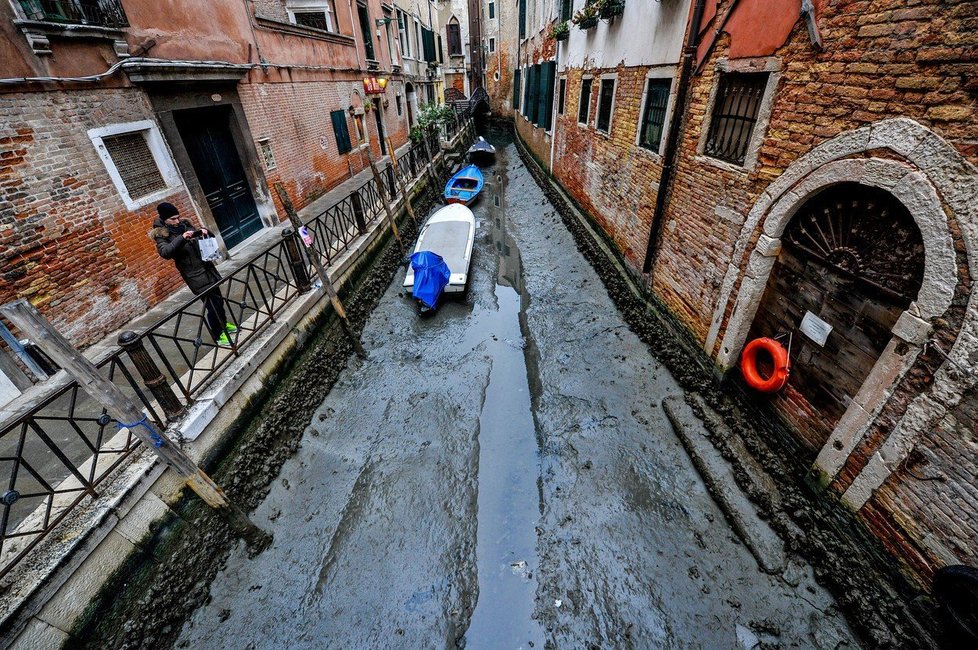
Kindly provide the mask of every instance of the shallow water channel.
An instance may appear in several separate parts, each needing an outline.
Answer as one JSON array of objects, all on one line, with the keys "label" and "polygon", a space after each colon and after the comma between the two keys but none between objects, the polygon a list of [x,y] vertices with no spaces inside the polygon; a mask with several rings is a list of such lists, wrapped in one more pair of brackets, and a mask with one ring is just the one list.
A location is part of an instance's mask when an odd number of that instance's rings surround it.
[{"label": "shallow water channel", "polygon": [[662,399],[683,394],[675,380],[630,330],[519,157],[507,133],[489,133],[500,154],[476,205],[477,237],[467,297],[444,304],[432,317],[422,318],[401,288],[403,271],[398,273],[362,333],[370,358],[350,363],[305,429],[300,450],[285,465],[253,519],[275,534],[274,545],[253,561],[238,547],[210,587],[210,600],[186,622],[177,645],[190,648],[543,648],[620,647],[651,648],[857,647],[849,629],[805,563],[794,557],[782,575],[766,574],[726,522],[661,411]]}]

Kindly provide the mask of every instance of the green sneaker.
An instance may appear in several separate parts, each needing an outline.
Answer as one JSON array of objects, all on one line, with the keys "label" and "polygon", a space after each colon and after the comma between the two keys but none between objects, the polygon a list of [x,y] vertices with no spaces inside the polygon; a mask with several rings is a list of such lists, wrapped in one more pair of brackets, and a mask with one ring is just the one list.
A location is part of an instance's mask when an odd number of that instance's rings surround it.
[{"label": "green sneaker", "polygon": [[226,323],[225,327],[225,331],[230,334],[237,332],[238,328],[232,323]]},{"label": "green sneaker", "polygon": [[231,342],[226,333],[222,333],[217,339],[216,343],[220,346],[229,347],[231,346]]}]

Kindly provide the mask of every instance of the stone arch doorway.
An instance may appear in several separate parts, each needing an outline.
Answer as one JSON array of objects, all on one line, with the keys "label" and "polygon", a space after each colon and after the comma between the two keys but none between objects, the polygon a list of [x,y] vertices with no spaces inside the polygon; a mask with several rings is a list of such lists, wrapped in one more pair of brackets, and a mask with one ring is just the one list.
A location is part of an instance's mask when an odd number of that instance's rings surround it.
[{"label": "stone arch doorway", "polygon": [[[887,190],[850,181],[825,187],[802,203],[783,231],[781,249],[777,255],[747,337],[791,335],[793,368],[788,385],[776,398],[783,401],[783,410],[811,451],[822,448],[891,341],[893,327],[918,296],[923,281],[925,256],[922,235],[908,209]],[[806,316],[833,327],[824,343],[805,336],[800,326]]]}]

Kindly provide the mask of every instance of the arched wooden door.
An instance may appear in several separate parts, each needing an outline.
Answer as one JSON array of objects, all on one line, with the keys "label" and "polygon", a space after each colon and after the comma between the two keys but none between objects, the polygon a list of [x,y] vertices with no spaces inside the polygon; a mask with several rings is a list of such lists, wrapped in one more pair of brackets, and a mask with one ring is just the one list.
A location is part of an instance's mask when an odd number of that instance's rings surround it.
[{"label": "arched wooden door", "polygon": [[[792,371],[787,388],[776,398],[784,401],[782,411],[791,419],[807,446],[814,450],[821,448],[891,338],[891,330],[900,314],[909,307],[921,288],[924,268],[924,249],[920,231],[905,206],[884,190],[855,183],[844,183],[827,188],[808,200],[798,211],[782,236],[782,250],[775,262],[748,338],[792,334]],[[823,346],[802,333],[799,328],[807,312],[833,327]]]}]

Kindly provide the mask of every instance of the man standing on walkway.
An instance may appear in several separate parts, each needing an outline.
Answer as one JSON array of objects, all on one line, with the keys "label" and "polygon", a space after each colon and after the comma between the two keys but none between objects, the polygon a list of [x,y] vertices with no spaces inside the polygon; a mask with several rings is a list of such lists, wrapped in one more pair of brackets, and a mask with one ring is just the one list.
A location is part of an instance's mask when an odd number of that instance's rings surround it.
[{"label": "man standing on walkway", "polygon": [[158,215],[149,234],[162,258],[173,260],[183,279],[195,295],[202,296],[207,327],[212,337],[218,345],[227,346],[231,345],[227,334],[235,332],[237,328],[227,320],[223,297],[219,286],[211,287],[222,277],[212,262],[203,260],[196,241],[197,237],[211,235],[205,228],[197,229],[188,221],[180,218],[178,209],[170,203],[164,202],[157,206]]}]

